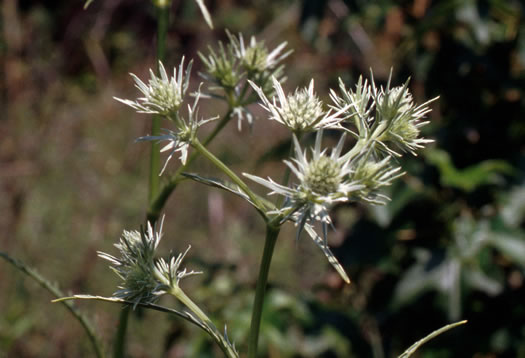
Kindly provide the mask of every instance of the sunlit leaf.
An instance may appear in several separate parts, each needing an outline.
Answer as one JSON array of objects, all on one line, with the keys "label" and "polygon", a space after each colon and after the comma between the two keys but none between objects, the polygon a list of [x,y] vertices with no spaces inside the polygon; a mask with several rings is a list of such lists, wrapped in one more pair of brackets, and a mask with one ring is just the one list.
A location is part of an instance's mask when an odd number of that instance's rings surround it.
[{"label": "sunlit leaf", "polygon": [[511,174],[515,171],[508,163],[502,160],[486,160],[462,169],[457,169],[452,162],[449,154],[443,150],[435,149],[427,152],[426,157],[427,161],[436,166],[440,173],[440,181],[443,186],[451,187],[470,192],[483,185],[493,184],[499,180],[498,174]]}]

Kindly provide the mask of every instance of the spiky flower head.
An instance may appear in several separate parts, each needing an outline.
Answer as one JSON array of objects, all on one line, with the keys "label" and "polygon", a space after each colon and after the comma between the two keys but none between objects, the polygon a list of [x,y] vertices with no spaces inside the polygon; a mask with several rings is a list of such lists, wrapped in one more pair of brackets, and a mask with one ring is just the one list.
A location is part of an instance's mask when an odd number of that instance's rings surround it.
[{"label": "spiky flower head", "polygon": [[355,181],[363,185],[363,188],[353,193],[352,196],[357,199],[361,199],[372,204],[383,205],[390,199],[385,195],[379,192],[383,187],[391,185],[394,180],[404,175],[400,167],[395,167],[391,165],[392,157],[388,156],[379,161],[368,158],[362,158],[355,167],[355,170],[350,177]]},{"label": "spiky flower head", "polygon": [[156,261],[154,269],[155,278],[163,285],[167,288],[171,288],[178,287],[181,279],[193,275],[199,274],[202,272],[189,271],[185,268],[180,270],[180,267],[184,258],[192,246],[189,246],[184,253],[181,253],[176,256],[170,253],[168,260],[161,258]]},{"label": "spiky flower head", "polygon": [[[201,76],[207,80],[213,82],[221,88],[225,89],[227,91],[234,91],[242,79],[244,75],[238,71],[237,66],[238,61],[233,52],[231,46],[226,46],[220,41],[217,51],[209,46],[209,55],[207,56],[199,52],[199,56],[204,64],[206,69],[206,74],[201,73]],[[215,86],[210,89],[217,89]]]},{"label": "spiky flower head", "polygon": [[328,156],[325,149],[321,151],[321,144],[323,131],[321,129],[317,134],[314,148],[311,149],[311,157],[307,156],[307,151],[302,150],[296,136],[293,136],[295,156],[291,161],[285,160],[284,162],[297,177],[298,183],[289,187],[278,184],[269,178],[268,180],[248,174],[243,174],[248,178],[272,190],[270,194],[279,194],[286,197],[287,203],[281,212],[290,212],[292,218],[299,226],[299,235],[305,223],[319,221],[324,227],[322,232],[326,232],[326,225],[332,224],[328,212],[331,206],[336,203],[348,201],[352,192],[360,189],[364,186],[348,178],[353,171],[350,164],[341,154],[345,138],[344,133],[336,146]]},{"label": "spiky flower head", "polygon": [[421,121],[431,110],[428,105],[438,97],[432,99],[420,105],[414,105],[413,97],[408,88],[408,82],[404,86],[400,86],[392,88],[381,89],[376,95],[376,109],[379,119],[385,123],[385,127],[377,138],[377,140],[387,145],[388,152],[392,154],[398,154],[392,147],[400,149],[403,152],[409,152],[414,155],[416,150],[424,147],[424,145],[434,141],[429,139],[420,138],[420,128],[428,123],[428,121]]},{"label": "spiky flower head", "polygon": [[237,38],[228,31],[227,32],[234,55],[238,59],[245,70],[249,72],[257,72],[261,73],[267,70],[273,69],[281,62],[292,53],[292,49],[283,53],[282,52],[287,45],[287,41],[282,43],[270,52],[263,41],[257,41],[254,36],[251,37],[249,43],[245,45],[243,36],[240,32]]},{"label": "spiky flower head", "polygon": [[186,120],[182,115],[176,114],[175,121],[178,130],[174,131],[167,129],[161,129],[165,134],[158,136],[146,136],[140,137],[135,141],[163,141],[168,143],[160,149],[161,152],[169,151],[169,154],[163,167],[159,175],[163,173],[166,168],[169,161],[175,153],[180,152],[180,159],[183,165],[186,164],[190,145],[196,136],[199,127],[209,122],[218,118],[219,117],[214,117],[206,119],[198,119],[198,110],[197,105],[201,95],[199,86],[199,90],[196,94],[195,100],[192,107],[188,106],[188,117]]},{"label": "spiky flower head", "polygon": [[156,258],[156,250],[162,236],[163,216],[159,228],[154,230],[149,222],[145,231],[124,231],[120,240],[115,246],[121,254],[118,258],[106,253],[98,252],[98,256],[111,262],[110,268],[122,279],[121,286],[112,296],[133,302],[135,307],[141,303],[153,303],[162,295],[166,293],[172,288],[179,285],[180,279],[200,272],[189,272],[185,269],[180,270],[181,263],[189,248],[183,254],[179,254],[175,260],[172,254],[167,262],[163,259]]},{"label": "spiky flower head", "polygon": [[106,253],[98,252],[99,257],[108,260],[111,264],[111,269],[123,280],[118,289],[113,296],[134,302],[135,306],[140,303],[150,303],[155,302],[159,295],[163,293],[162,285],[156,279],[153,273],[154,269],[155,252],[162,235],[162,220],[158,231],[154,231],[149,222],[146,231],[124,231],[120,240],[115,246],[120,253],[120,257],[116,257]]},{"label": "spiky flower head", "polygon": [[339,80],[340,95],[333,90],[330,91],[330,96],[335,105],[331,107],[336,110],[339,110],[346,107],[347,109],[340,115],[344,118],[344,122],[348,122],[356,126],[357,132],[349,130],[356,138],[367,138],[369,133],[369,129],[373,121],[372,111],[374,107],[374,102],[372,99],[372,89],[367,80],[360,76],[354,90],[350,89],[348,90],[340,77]]},{"label": "spiky flower head", "polygon": [[145,97],[139,97],[134,101],[113,97],[117,100],[133,108],[140,113],[158,114],[166,116],[172,116],[177,112],[181,105],[189,85],[192,62],[191,60],[184,72],[184,56],[179,66],[178,74],[174,67],[172,78],[168,76],[163,64],[159,60],[159,71],[160,77],[157,77],[154,72],[150,68],[150,79],[147,85],[134,74],[130,74],[135,81],[135,85]]},{"label": "spiky flower head", "polygon": [[276,94],[271,101],[267,97],[264,91],[254,83],[250,81],[250,83],[259,96],[262,102],[261,106],[266,110],[271,113],[270,119],[274,120],[284,125],[295,133],[311,132],[323,129],[340,127],[339,123],[343,120],[338,116],[347,109],[349,105],[335,113],[330,110],[325,111],[322,102],[314,92],[314,82],[312,78],[308,88],[298,89],[292,94],[286,96],[279,81],[274,76],[272,79]]},{"label": "spiky flower head", "polygon": [[[246,177],[272,190],[269,194],[276,194],[283,195],[286,199],[283,207],[273,213],[282,216],[281,223],[287,220],[294,222],[297,227],[297,240],[304,229],[314,242],[323,252],[328,260],[346,282],[351,282],[344,270],[330,250],[327,243],[327,236],[328,226],[332,224],[329,214],[329,210],[335,203],[351,201],[352,193],[364,188],[362,184],[350,179],[352,173],[351,162],[343,157],[341,155],[346,134],[343,134],[336,147],[327,156],[326,149],[321,151],[321,144],[323,131],[321,129],[317,134],[314,148],[311,149],[311,157],[307,156],[307,151],[302,150],[296,136],[293,136],[295,156],[291,161],[284,161],[297,178],[298,182],[291,186],[285,186],[274,182],[271,178],[265,179],[245,173]],[[322,236],[315,231],[314,226],[316,222],[321,222]]]},{"label": "spiky flower head", "polygon": [[338,109],[353,103],[343,114],[345,121],[350,121],[356,126],[357,132],[350,130],[356,137],[373,142],[377,149],[388,155],[401,156],[401,152],[408,152],[416,156],[416,150],[424,147],[424,145],[434,141],[420,137],[420,128],[429,122],[422,119],[431,111],[428,105],[439,97],[434,98],[420,105],[416,105],[408,88],[408,81],[402,86],[390,87],[392,73],[391,71],[386,87],[377,87],[374,82],[373,75],[370,84],[360,77],[355,89],[347,89],[340,79],[340,94],[331,90],[331,97],[335,105],[331,108]]}]

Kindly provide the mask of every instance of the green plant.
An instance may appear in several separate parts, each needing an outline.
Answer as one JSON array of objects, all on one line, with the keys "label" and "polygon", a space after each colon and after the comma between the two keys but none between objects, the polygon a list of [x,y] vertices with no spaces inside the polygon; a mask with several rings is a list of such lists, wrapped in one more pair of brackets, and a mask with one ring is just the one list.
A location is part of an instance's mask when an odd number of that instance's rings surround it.
[{"label": "green plant", "polygon": [[[78,295],[73,298],[104,300],[135,308],[139,306],[171,312],[197,325],[210,334],[228,357],[235,357],[239,355],[226,333],[222,334],[207,315],[188,296],[179,285],[181,279],[193,273],[179,268],[185,254],[173,255],[166,259],[157,257],[155,250],[162,234],[162,221],[157,231],[153,229],[164,204],[175,187],[183,180],[188,178],[204,184],[226,190],[248,201],[261,216],[266,225],[266,242],[260,268],[248,342],[248,357],[256,357],[265,292],[274,248],[282,225],[290,222],[297,226],[297,240],[305,230],[348,284],[350,279],[328,246],[327,233],[332,223],[329,210],[336,204],[362,200],[374,204],[383,204],[389,199],[380,190],[403,174],[393,159],[406,152],[413,153],[430,141],[419,137],[420,127],[426,123],[421,119],[428,113],[430,101],[416,106],[406,84],[398,87],[376,86],[373,77],[369,83],[360,78],[355,90],[348,90],[342,81],[338,92],[332,91],[332,104],[330,109],[314,94],[314,83],[289,95],[282,88],[283,67],[279,64],[289,53],[283,53],[284,43],[271,52],[254,38],[246,45],[242,36],[236,37],[228,34],[230,41],[227,45],[220,44],[217,50],[210,49],[210,54],[200,56],[208,72],[203,76],[210,82],[205,91],[196,90],[193,103],[184,114],[181,110],[188,87],[191,65],[184,71],[183,60],[171,79],[159,59],[159,76],[152,71],[148,85],[134,75],[135,83],[144,96],[135,101],[119,100],[139,111],[158,115],[173,127],[159,134],[159,118],[155,119],[151,135],[142,137],[138,141],[168,142],[160,151],[170,151],[163,168],[159,171],[157,147],[152,148],[149,220],[144,230],[124,232],[120,243],[116,245],[120,253],[119,257],[100,252],[101,257],[111,261],[113,269],[123,282],[112,298]],[[288,127],[292,136],[292,157],[286,161],[287,173],[281,182],[244,174],[249,179],[270,189],[272,194],[279,194],[283,197],[274,202],[255,193],[246,182],[206,147],[232,117],[252,122],[254,117],[246,106],[260,100],[271,118]],[[201,141],[199,137],[199,127],[217,118],[201,119],[198,115],[199,101],[208,96],[226,101],[228,109],[209,136]],[[229,181],[185,172],[197,156],[206,157]],[[164,186],[158,187],[157,172],[164,173],[170,159],[180,151],[181,165]],[[173,295],[188,311],[175,311],[155,305],[157,298],[165,294]],[[337,144],[330,152],[322,148],[324,131],[341,134]],[[348,135],[355,137],[355,145],[347,151]],[[402,357],[408,357],[424,340],[408,350]],[[125,339],[117,337],[117,347],[123,347]],[[123,356],[123,349],[117,349],[115,355]],[[315,135],[315,145],[310,145],[311,135]],[[127,309],[121,321],[125,328]],[[165,30],[165,19],[158,22]],[[296,182],[290,179],[290,173],[295,174]],[[160,9],[159,20],[165,16]],[[447,326],[438,333],[452,327]]]}]

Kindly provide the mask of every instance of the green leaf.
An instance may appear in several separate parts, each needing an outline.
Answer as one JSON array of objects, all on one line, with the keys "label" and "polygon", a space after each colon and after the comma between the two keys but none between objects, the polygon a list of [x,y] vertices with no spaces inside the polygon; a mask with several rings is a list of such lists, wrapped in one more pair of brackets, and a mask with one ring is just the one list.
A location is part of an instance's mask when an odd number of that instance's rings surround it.
[{"label": "green leaf", "polygon": [[443,186],[451,187],[470,192],[483,185],[496,183],[499,178],[498,174],[512,174],[514,171],[513,167],[503,160],[486,160],[462,169],[457,169],[454,165],[448,153],[442,150],[436,149],[426,152],[426,158],[428,162],[437,167],[440,173],[440,181]]},{"label": "green leaf", "polygon": [[327,258],[329,262],[336,270],[344,281],[348,284],[350,284],[350,279],[341,265],[331,251],[327,245],[325,245],[325,240],[318,235],[315,231],[310,225],[306,224],[304,228],[313,240],[323,252]]},{"label": "green leaf", "polygon": [[[217,178],[205,177],[192,173],[182,173],[182,176],[193,180],[200,183],[213,187],[225,190],[238,196],[246,200],[259,211],[259,208],[251,200],[247,195],[240,190],[239,186],[231,182],[223,180]],[[273,204],[264,198],[258,197],[259,200],[265,205],[270,208],[274,208]]]},{"label": "green leaf", "polygon": [[492,232],[487,239],[491,246],[492,246],[502,253],[502,254],[510,259],[515,263],[525,267],[525,238],[522,233],[516,233],[515,235],[504,233]]},{"label": "green leaf", "polygon": [[207,331],[208,331],[208,327],[206,326],[199,320],[188,312],[180,311],[166,307],[150,303],[137,303],[132,301],[128,301],[120,298],[115,297],[111,297],[97,296],[84,294],[80,294],[71,296],[58,298],[52,301],[54,303],[58,302],[62,303],[66,302],[70,300],[95,300],[113,303],[117,303],[132,306],[138,306],[155,310],[162,312],[167,313],[173,314],[190,322]]},{"label": "green leaf", "polygon": [[437,336],[451,329],[464,324],[468,321],[464,320],[451,324],[447,325],[433,332],[425,337],[414,344],[409,348],[401,355],[397,358],[408,358],[418,349],[424,344],[426,343]]},{"label": "green leaf", "polygon": [[[1,257],[19,270],[31,278],[50,293],[56,297],[59,297],[64,295],[60,289],[40,274],[38,272],[21,261],[13,258],[6,253],[0,251],[0,257]],[[91,323],[85,315],[76,307],[70,302],[61,302],[79,322],[88,336],[98,358],[105,358],[105,353],[104,348],[102,343]]]}]

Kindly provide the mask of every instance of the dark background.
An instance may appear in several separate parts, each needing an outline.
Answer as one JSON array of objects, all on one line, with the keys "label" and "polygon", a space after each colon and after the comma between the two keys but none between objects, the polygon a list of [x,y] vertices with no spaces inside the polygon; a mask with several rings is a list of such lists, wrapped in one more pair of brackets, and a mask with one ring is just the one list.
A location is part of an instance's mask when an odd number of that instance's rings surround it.
[{"label": "dark background", "polygon": [[[295,53],[287,61],[287,92],[314,79],[317,93],[328,101],[328,88],[336,88],[338,76],[350,87],[372,68],[377,81],[384,84],[393,66],[393,84],[400,85],[411,76],[410,88],[418,103],[439,95],[423,134],[437,141],[417,157],[404,157],[400,162],[408,174],[386,192],[393,198],[385,208],[354,204],[334,208],[336,232],[331,234],[330,243],[354,283],[345,285],[306,236],[296,245],[292,226],[282,231],[271,272],[269,296],[262,327],[261,349],[267,357],[394,357],[426,334],[452,321],[466,318],[470,322],[428,343],[413,357],[436,358],[459,357],[525,357],[525,290],[523,282],[525,263],[525,189],[523,185],[525,161],[524,80],[525,48],[524,3],[510,0],[475,1],[431,0],[397,1],[207,1],[216,28],[208,30],[194,1],[172,1],[166,67],[176,66],[183,54],[196,60],[192,87],[198,86],[201,64],[196,53],[226,37],[224,29],[264,39],[271,48],[286,40]],[[117,103],[112,97],[135,98],[129,71],[144,79],[155,62],[155,12],[148,1],[96,0],[84,11],[82,2],[4,0],[1,5],[0,75],[0,250],[19,258],[61,286],[66,292],[111,295],[118,281],[96,254],[97,250],[114,253],[113,246],[123,229],[137,229],[144,218],[147,200],[147,146],[132,142],[149,131],[149,118]],[[184,283],[188,293],[222,326],[226,322],[231,336],[243,351],[247,335],[253,290],[262,247],[263,227],[257,216],[240,200],[193,183],[184,183],[168,202],[162,252],[183,250],[192,243],[187,266],[205,273]],[[91,357],[93,352],[80,326],[60,305],[49,303],[53,297],[4,261],[0,265],[0,355],[10,357]],[[132,317],[128,341],[130,357],[205,357],[220,356],[207,337],[181,321],[150,312],[140,312]],[[281,169],[279,158],[261,163],[257,160],[289,135],[279,126],[261,119],[239,132],[233,122],[211,148],[238,172],[269,173]],[[120,308],[106,303],[79,303],[110,346]],[[223,105],[209,100],[201,110],[211,115],[224,112]],[[214,170],[203,160],[193,170],[206,173]],[[177,303],[166,298],[162,303],[177,308]]]}]

